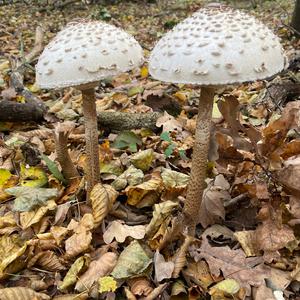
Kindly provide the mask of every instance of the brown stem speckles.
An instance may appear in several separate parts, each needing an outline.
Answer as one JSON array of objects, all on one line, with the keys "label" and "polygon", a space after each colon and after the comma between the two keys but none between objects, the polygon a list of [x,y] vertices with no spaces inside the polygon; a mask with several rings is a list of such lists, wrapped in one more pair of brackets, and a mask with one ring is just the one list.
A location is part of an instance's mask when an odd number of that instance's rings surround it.
[{"label": "brown stem speckles", "polygon": [[199,102],[198,114],[196,123],[195,142],[193,149],[191,174],[190,175],[190,180],[187,191],[187,197],[184,206],[185,225],[188,229],[190,235],[195,235],[195,228],[199,221],[200,208],[205,184],[207,161],[209,147],[210,131],[211,124],[214,93],[214,88],[204,87],[201,90],[201,94]]},{"label": "brown stem speckles", "polygon": [[86,174],[87,188],[87,192],[88,198],[91,191],[94,185],[100,182],[99,152],[98,147],[98,134],[97,119],[95,99],[95,92],[93,88],[89,89],[82,90],[82,103],[84,119],[85,129],[86,149],[87,161]]}]

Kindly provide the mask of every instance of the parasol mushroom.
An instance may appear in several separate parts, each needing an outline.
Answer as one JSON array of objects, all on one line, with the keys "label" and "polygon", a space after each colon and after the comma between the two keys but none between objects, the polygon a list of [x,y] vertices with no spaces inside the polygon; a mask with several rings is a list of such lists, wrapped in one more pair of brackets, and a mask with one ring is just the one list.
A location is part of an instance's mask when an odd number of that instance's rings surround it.
[{"label": "parasol mushroom", "polygon": [[56,36],[47,46],[42,53],[36,66],[36,79],[37,83],[41,88],[56,89],[70,87],[74,87],[78,89],[82,92],[82,105],[84,118],[87,161],[87,189],[88,195],[95,184],[100,181],[98,142],[97,122],[95,98],[95,92],[94,88],[97,87],[99,80],[109,76],[113,76],[132,69],[140,65],[143,60],[143,53],[142,49],[136,40],[130,35],[124,31],[112,25],[96,21],[82,21],[70,23],[61,31]]},{"label": "parasol mushroom", "polygon": [[201,85],[201,95],[199,101],[198,114],[192,160],[191,176],[187,191],[187,196],[184,207],[184,220],[190,233],[194,235],[195,227],[199,222],[200,209],[205,183],[207,161],[214,94],[216,88],[226,85],[258,80],[267,78],[283,70],[286,62],[283,50],[278,37],[262,23],[252,16],[245,13],[220,4],[214,4],[201,9],[180,23],[158,41],[151,54],[149,65],[150,74],[156,79],[167,82]]}]

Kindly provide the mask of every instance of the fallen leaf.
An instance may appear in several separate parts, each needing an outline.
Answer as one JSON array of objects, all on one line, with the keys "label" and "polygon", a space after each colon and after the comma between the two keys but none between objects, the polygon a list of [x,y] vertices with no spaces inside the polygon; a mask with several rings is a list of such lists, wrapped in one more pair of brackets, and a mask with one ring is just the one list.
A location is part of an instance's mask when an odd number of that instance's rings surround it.
[{"label": "fallen leaf", "polygon": [[160,251],[156,250],[154,257],[155,278],[156,281],[161,282],[162,280],[171,278],[174,268],[174,262],[171,261],[167,262],[165,260],[163,255],[158,252]]},{"label": "fallen leaf", "polygon": [[19,187],[13,187],[5,190],[7,193],[16,197],[14,203],[14,210],[17,211],[29,211],[38,207],[46,205],[47,201],[58,196],[58,192],[57,189],[47,188],[38,188],[26,186],[23,186]]},{"label": "fallen leaf", "polygon": [[161,127],[162,125],[162,131],[165,132],[170,132],[174,131],[178,133],[182,131],[182,124],[173,117],[166,112],[164,112],[164,115],[158,118],[156,124],[157,127]]},{"label": "fallen leaf", "polygon": [[116,265],[111,273],[112,276],[116,279],[126,279],[140,274],[144,272],[148,268],[152,261],[138,242],[134,240],[122,251],[120,255]]},{"label": "fallen leaf", "polygon": [[78,258],[72,265],[65,276],[62,282],[58,287],[61,291],[68,289],[68,288],[76,283],[80,274],[81,273],[89,266],[90,262],[90,257],[86,255]]},{"label": "fallen leaf", "polygon": [[10,287],[12,288],[8,288],[0,289],[1,299],[2,300],[36,300],[34,299],[41,300],[50,300],[50,296],[47,295],[43,293],[39,293],[34,291],[33,289],[24,287]]},{"label": "fallen leaf", "polygon": [[100,294],[106,292],[112,292],[116,291],[117,287],[117,283],[114,278],[113,278],[109,276],[106,276],[99,278],[98,285],[99,283],[99,292]]},{"label": "fallen leaf", "polygon": [[119,221],[113,221],[109,226],[105,232],[103,234],[103,239],[106,244],[110,244],[113,240],[115,238],[117,242],[122,243],[126,240],[127,237],[131,237],[135,239],[142,239],[145,235],[145,225],[129,226]]},{"label": "fallen leaf", "polygon": [[144,172],[148,171],[153,161],[154,157],[154,151],[151,149],[146,149],[148,150],[141,151],[134,154],[130,157],[130,162],[137,168],[143,171]]},{"label": "fallen leaf", "polygon": [[42,169],[38,167],[25,167],[22,163],[20,171],[20,185],[25,187],[38,188],[45,186],[48,182],[47,176],[43,169]]},{"label": "fallen leaf", "polygon": [[77,291],[82,292],[91,288],[93,284],[99,280],[99,278],[100,278],[107,275],[112,271],[115,266],[117,262],[117,255],[112,252],[108,252],[104,254],[97,260],[91,262],[86,272],[77,279],[77,282],[75,288]]},{"label": "fallen leaf", "polygon": [[112,186],[117,190],[121,190],[126,188],[127,185],[134,186],[135,186],[142,183],[143,181],[144,175],[143,171],[131,165],[128,169],[112,182]]},{"label": "fallen leaf", "polygon": [[93,188],[91,192],[90,199],[92,206],[94,222],[94,226],[95,228],[99,226],[104,219],[112,208],[113,205],[115,201],[118,196],[118,193],[112,186],[108,185],[102,185],[101,183],[97,183]]}]

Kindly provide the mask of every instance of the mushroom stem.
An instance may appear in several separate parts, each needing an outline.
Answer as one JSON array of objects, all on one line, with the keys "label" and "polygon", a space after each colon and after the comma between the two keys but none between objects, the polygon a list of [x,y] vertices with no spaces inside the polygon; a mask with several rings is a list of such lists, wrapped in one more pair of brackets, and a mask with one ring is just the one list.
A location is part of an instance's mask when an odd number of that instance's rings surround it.
[{"label": "mushroom stem", "polygon": [[87,192],[87,200],[94,185],[100,182],[100,174],[99,157],[98,142],[98,138],[97,117],[96,113],[95,92],[93,88],[82,90],[82,103],[84,119],[85,127],[86,151],[87,159],[86,170]]},{"label": "mushroom stem", "polygon": [[72,180],[80,177],[78,172],[71,159],[68,149],[68,139],[69,135],[73,128],[72,127],[68,129],[65,122],[64,124],[59,123],[55,128],[54,135],[56,152],[57,156],[57,159],[62,169],[62,172],[66,180],[67,180],[69,184]]},{"label": "mushroom stem", "polygon": [[193,149],[192,161],[192,165],[189,184],[188,183],[187,195],[184,206],[184,219],[185,227],[187,227],[189,235],[194,235],[196,226],[199,222],[199,218],[203,192],[205,188],[205,183],[209,145],[211,123],[214,94],[214,89],[210,87],[203,87],[201,90],[201,95],[199,100],[198,113],[196,124],[195,141]]}]

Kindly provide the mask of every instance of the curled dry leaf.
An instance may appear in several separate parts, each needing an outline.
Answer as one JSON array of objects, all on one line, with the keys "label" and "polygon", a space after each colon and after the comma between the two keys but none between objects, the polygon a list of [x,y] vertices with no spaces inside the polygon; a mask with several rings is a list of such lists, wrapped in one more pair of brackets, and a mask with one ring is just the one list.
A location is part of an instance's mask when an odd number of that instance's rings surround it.
[{"label": "curled dry leaf", "polygon": [[136,153],[131,156],[130,158],[130,162],[137,168],[145,172],[149,170],[154,158],[154,152],[152,149],[148,149]]},{"label": "curled dry leaf", "polygon": [[28,228],[34,224],[38,223],[46,214],[49,210],[55,210],[55,209],[57,206],[54,200],[51,200],[47,201],[46,205],[36,209],[33,211],[20,212],[20,224],[22,229],[24,230]]},{"label": "curled dry leaf", "polygon": [[162,131],[165,132],[169,132],[173,131],[180,132],[182,131],[182,124],[173,117],[166,112],[164,112],[164,115],[158,118],[156,124],[157,127],[161,127],[162,125]]},{"label": "curled dry leaf", "polygon": [[162,280],[171,278],[174,270],[174,262],[171,261],[167,262],[165,260],[163,255],[159,253],[158,249],[155,253],[154,258],[155,277],[158,282],[162,281]]},{"label": "curled dry leaf", "polygon": [[127,201],[129,205],[134,205],[138,207],[142,207],[141,202],[146,205],[150,206],[157,201],[158,198],[162,189],[162,180],[160,176],[156,173],[153,173],[151,179],[140,184],[135,186],[128,186],[125,191],[127,195],[128,199]]},{"label": "curled dry leaf", "polygon": [[81,253],[87,250],[90,246],[90,244],[92,240],[92,235],[91,230],[93,229],[94,225],[94,220],[92,215],[90,214],[85,214],[82,218],[79,223],[73,220],[69,223],[68,229],[74,231],[74,233],[71,237],[66,240],[65,245],[66,252],[67,256],[72,257],[76,256]]},{"label": "curled dry leaf", "polygon": [[216,284],[211,288],[210,287],[209,294],[212,295],[216,295],[216,294],[221,292],[224,297],[228,294],[232,296],[234,296],[234,294],[238,293],[240,289],[240,285],[239,284],[236,280],[232,279],[226,279],[219,282]]},{"label": "curled dry leaf", "polygon": [[101,183],[97,183],[93,188],[91,192],[90,199],[92,205],[94,221],[94,227],[98,227],[103,220],[107,215],[111,209],[118,195],[118,193],[112,186],[108,185],[102,185]]},{"label": "curled dry leaf", "polygon": [[142,183],[143,181],[144,175],[143,171],[131,165],[130,167],[117,178],[116,178],[112,184],[112,185],[116,190],[120,190],[125,189],[127,185],[134,186]]},{"label": "curled dry leaf", "polygon": [[39,293],[29,288],[23,287],[12,287],[14,288],[10,288],[0,289],[0,294],[1,300],[31,300],[35,299],[42,300],[50,300],[50,296],[47,295],[43,293]]},{"label": "curled dry leaf", "polygon": [[91,262],[87,270],[84,274],[80,276],[75,287],[76,291],[82,292],[90,288],[94,283],[98,281],[99,278],[107,275],[112,271],[115,266],[117,262],[117,256],[115,253],[109,252],[104,254],[99,258],[100,259]]},{"label": "curled dry leaf", "polygon": [[114,278],[119,279],[126,279],[140,274],[144,272],[150,265],[152,261],[138,242],[134,240],[124,249],[120,255],[119,259],[111,274]]},{"label": "curled dry leaf", "polygon": [[229,183],[227,181],[222,174],[217,175],[215,179],[209,183],[208,187],[204,190],[203,199],[201,203],[200,216],[200,222],[202,226],[206,228],[209,225],[215,224],[220,218],[224,220],[225,214],[224,201],[231,199],[230,195],[228,191],[230,187]]},{"label": "curled dry leaf", "polygon": [[62,283],[59,285],[59,289],[61,290],[65,290],[77,282],[77,280],[80,274],[81,273],[87,268],[90,263],[90,257],[87,255],[86,255],[78,258],[72,265],[65,276]]},{"label": "curled dry leaf", "polygon": [[66,269],[57,255],[52,251],[49,250],[41,253],[40,254],[38,259],[36,262],[37,266],[38,265],[43,269],[47,270],[51,272],[58,272],[63,271]]},{"label": "curled dry leaf", "polygon": [[113,221],[109,226],[107,230],[105,231],[103,235],[103,239],[106,244],[110,244],[113,240],[115,238],[117,242],[123,243],[127,237],[131,237],[135,239],[142,239],[145,235],[145,225],[129,226],[119,221]]},{"label": "curled dry leaf", "polygon": [[173,202],[169,200],[159,204],[155,204],[152,218],[146,229],[146,232],[147,236],[152,237],[157,231],[160,226],[164,221],[166,219],[167,219],[175,208],[178,207],[178,203]]},{"label": "curled dry leaf", "polygon": [[146,296],[150,294],[153,290],[153,289],[150,282],[148,278],[144,276],[140,276],[142,277],[135,277],[127,280],[128,285],[130,286],[130,290],[134,295],[143,296],[143,295]]},{"label": "curled dry leaf", "polygon": [[205,291],[207,291],[208,287],[212,285],[215,281],[213,277],[211,275],[208,265],[204,260],[201,260],[197,262],[188,262],[187,264],[187,268],[186,268],[182,271],[185,279],[190,283],[190,285],[194,284],[194,283],[200,286]]},{"label": "curled dry leaf", "polygon": [[174,265],[174,269],[172,275],[173,278],[177,278],[179,275],[181,271],[186,264],[186,255],[188,248],[193,241],[194,241],[194,238],[190,236],[186,236],[184,242],[178,251],[175,255],[173,259]]},{"label": "curled dry leaf", "polygon": [[18,258],[25,253],[25,252],[27,248],[27,243],[23,244],[25,243],[16,235],[15,235],[5,236],[5,235],[0,237],[0,278],[4,277],[8,267],[17,260],[17,262],[8,273],[12,272],[12,271],[16,272],[23,268],[23,263],[19,262]]},{"label": "curled dry leaf", "polygon": [[168,283],[163,283],[165,284],[161,284],[152,291],[148,296],[141,298],[141,300],[154,300],[159,298],[159,296],[164,290],[168,285]]},{"label": "curled dry leaf", "polygon": [[258,256],[260,255],[259,250],[257,246],[256,236],[256,232],[253,230],[249,230],[251,231],[239,231],[234,233],[234,235],[240,244],[244,251],[247,257],[254,256]]}]

